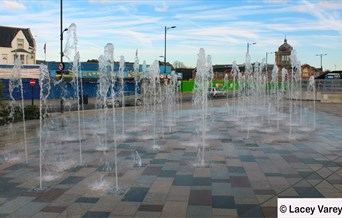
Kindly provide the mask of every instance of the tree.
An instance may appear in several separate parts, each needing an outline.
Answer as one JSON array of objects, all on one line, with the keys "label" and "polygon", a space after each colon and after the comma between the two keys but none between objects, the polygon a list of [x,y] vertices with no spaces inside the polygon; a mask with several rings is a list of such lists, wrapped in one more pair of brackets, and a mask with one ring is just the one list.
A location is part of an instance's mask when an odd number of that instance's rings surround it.
[{"label": "tree", "polygon": [[177,69],[180,68],[186,68],[186,67],[183,62],[176,60],[175,62],[174,60],[173,67]]}]

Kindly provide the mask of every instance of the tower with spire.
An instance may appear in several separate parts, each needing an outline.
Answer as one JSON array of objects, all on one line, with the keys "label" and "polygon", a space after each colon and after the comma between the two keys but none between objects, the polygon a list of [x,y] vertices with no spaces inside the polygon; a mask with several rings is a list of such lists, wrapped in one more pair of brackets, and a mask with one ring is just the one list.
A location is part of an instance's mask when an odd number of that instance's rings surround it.
[{"label": "tower with spire", "polygon": [[277,67],[281,70],[282,68],[291,69],[291,63],[290,56],[293,49],[293,47],[289,44],[287,43],[287,39],[285,34],[284,43],[277,49],[279,50],[275,52],[275,60]]}]

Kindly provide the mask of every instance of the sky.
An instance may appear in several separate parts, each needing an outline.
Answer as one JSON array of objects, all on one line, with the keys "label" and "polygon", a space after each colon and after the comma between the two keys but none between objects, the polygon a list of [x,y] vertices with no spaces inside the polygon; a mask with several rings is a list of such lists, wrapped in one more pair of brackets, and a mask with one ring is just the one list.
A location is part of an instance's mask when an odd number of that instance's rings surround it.
[{"label": "sky", "polygon": [[[213,64],[232,64],[234,60],[239,64],[244,64],[248,43],[257,43],[249,46],[249,51],[252,62],[260,62],[267,57],[267,63],[274,64],[274,53],[283,42],[286,37],[288,43],[296,50],[298,60],[303,64],[308,64],[315,67],[320,67],[322,53],[322,63],[324,70],[342,70],[342,0],[337,0],[169,0],[63,0],[63,29],[69,27],[73,22],[76,26],[76,31],[78,42],[77,47],[82,62],[91,59],[97,59],[103,54],[106,43],[112,43],[114,47],[114,60],[118,62],[123,55],[126,61],[134,62],[137,49],[140,63],[145,60],[147,64],[151,64],[155,60],[163,61],[164,47],[165,27],[177,26],[167,30],[167,61],[171,63],[179,61],[188,67],[195,67],[200,47],[205,49],[206,55],[211,55]],[[46,61],[60,61],[60,0],[0,0],[0,25],[25,28],[30,28],[37,45],[37,60],[45,60],[44,45],[46,42]],[[66,31],[64,38],[68,37]]]}]

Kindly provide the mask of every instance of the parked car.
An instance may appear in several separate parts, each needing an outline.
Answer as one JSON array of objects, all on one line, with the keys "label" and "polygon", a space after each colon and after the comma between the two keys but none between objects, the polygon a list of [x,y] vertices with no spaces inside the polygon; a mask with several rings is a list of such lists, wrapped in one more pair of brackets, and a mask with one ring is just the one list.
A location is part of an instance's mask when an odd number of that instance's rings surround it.
[{"label": "parked car", "polygon": [[210,98],[225,97],[227,94],[225,90],[224,90],[220,87],[211,87],[210,89],[209,87],[208,94],[208,98]]},{"label": "parked car", "polygon": [[[124,92],[119,92],[115,94],[114,99],[114,107],[119,107],[125,105],[134,105],[141,106],[143,102],[142,96],[139,94],[135,95],[135,92],[133,91],[122,91]],[[110,96],[107,100],[107,106],[112,107],[113,105],[113,101],[111,97]],[[123,95],[123,99],[122,97]]]}]

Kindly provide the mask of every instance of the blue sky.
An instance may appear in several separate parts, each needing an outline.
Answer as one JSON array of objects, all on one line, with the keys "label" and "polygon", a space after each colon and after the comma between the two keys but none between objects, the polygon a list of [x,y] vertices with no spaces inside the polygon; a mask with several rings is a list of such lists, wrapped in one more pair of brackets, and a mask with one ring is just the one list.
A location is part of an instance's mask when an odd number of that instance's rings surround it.
[{"label": "blue sky", "polygon": [[[104,46],[108,43],[114,43],[114,61],[119,61],[122,54],[127,61],[134,61],[136,51],[138,48],[140,63],[144,60],[149,64],[156,60],[164,60],[160,56],[164,55],[164,27],[177,26],[167,31],[167,60],[171,63],[177,60],[182,62],[189,67],[195,67],[199,49],[204,48],[207,54],[211,54],[213,64],[230,64],[234,61],[240,64],[244,62],[248,42],[257,44],[250,46],[251,60],[261,62],[268,52],[275,52],[283,42],[285,34],[289,44],[297,51],[297,55],[302,64],[306,63],[316,67],[320,67],[320,57],[316,54],[327,54],[323,59],[323,68],[333,70],[342,70],[342,0],[244,0],[166,0],[63,0],[63,28],[67,28],[72,22],[77,25],[78,49],[80,53],[81,60],[96,59],[103,53]],[[44,60],[44,52],[43,47],[45,42],[47,49],[47,60],[59,61],[60,9],[60,0],[0,0],[0,25],[30,28],[37,41],[37,59]],[[268,54],[268,63],[274,63],[274,54]]]}]

